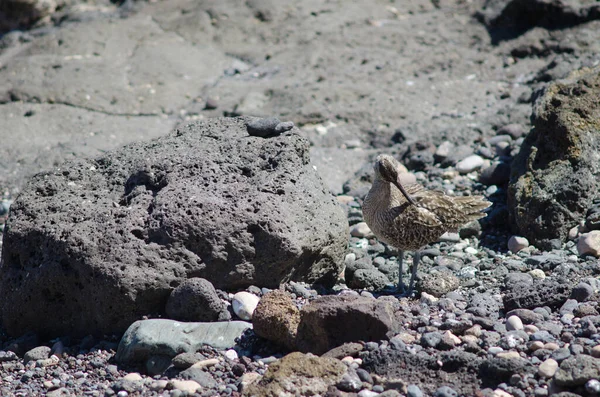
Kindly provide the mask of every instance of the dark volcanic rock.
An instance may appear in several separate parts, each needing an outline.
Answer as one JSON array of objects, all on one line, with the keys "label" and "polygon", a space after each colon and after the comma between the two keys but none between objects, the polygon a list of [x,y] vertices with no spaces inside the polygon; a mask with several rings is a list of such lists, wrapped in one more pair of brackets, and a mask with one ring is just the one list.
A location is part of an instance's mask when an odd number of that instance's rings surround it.
[{"label": "dark volcanic rock", "polygon": [[538,307],[548,306],[556,308],[561,306],[569,297],[571,293],[571,285],[567,282],[561,282],[551,279],[546,279],[533,284],[533,286],[521,283],[512,285],[510,290],[503,297],[504,304],[506,311],[520,308],[531,309]]},{"label": "dark volcanic rock", "polygon": [[565,387],[566,386],[571,387],[584,385],[589,379],[598,379],[600,376],[600,359],[581,354],[567,359],[562,362],[559,369],[554,378],[557,385]]},{"label": "dark volcanic rock", "polygon": [[302,351],[322,354],[329,350],[346,342],[367,341],[378,341],[384,339],[389,339],[397,328],[392,304],[386,301],[352,295],[338,295],[336,296],[323,296],[315,300],[301,310],[301,318],[297,336],[297,346]]},{"label": "dark volcanic rock", "polygon": [[[363,368],[372,373],[389,378],[398,378],[407,383],[412,383],[418,385],[428,394],[433,394],[440,384],[448,385],[463,395],[474,395],[479,388],[480,382],[477,378],[479,366],[483,360],[479,358],[474,354],[462,351],[442,352],[438,354],[429,354],[422,351],[416,354],[406,351],[389,349],[379,350],[360,355],[363,359]],[[430,381],[436,379],[435,383]]]},{"label": "dark volcanic rock", "polygon": [[569,230],[583,218],[600,190],[600,105],[597,100],[600,95],[600,66],[592,70],[582,69],[571,74],[569,78],[549,85],[535,103],[532,119],[534,127],[525,140],[518,155],[513,162],[508,198],[511,221],[518,233],[537,246],[544,248],[555,238],[566,239]]},{"label": "dark volcanic rock", "polygon": [[169,318],[182,321],[222,321],[229,320],[231,316],[227,310],[226,306],[219,297],[214,287],[208,280],[200,278],[193,278],[186,280],[173,290],[170,295],[166,305],[166,313]]},{"label": "dark volcanic rock", "polygon": [[292,131],[270,139],[247,136],[245,125],[247,118],[220,118],[187,126],[166,137],[146,143],[133,144],[97,160],[79,160],[64,164],[59,170],[35,176],[13,204],[4,236],[3,263],[0,274],[1,312],[4,325],[11,335],[33,330],[53,335],[121,332],[142,315],[162,311],[173,286],[190,277],[205,277],[218,288],[233,288],[251,285],[275,287],[285,280],[332,283],[340,272],[347,243],[347,222],[341,209],[327,191],[309,162],[307,142]]}]

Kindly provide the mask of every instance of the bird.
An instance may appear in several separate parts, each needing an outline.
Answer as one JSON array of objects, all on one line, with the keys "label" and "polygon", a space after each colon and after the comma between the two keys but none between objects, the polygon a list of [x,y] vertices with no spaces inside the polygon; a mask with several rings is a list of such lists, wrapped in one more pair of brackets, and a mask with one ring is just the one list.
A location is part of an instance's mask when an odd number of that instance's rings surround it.
[{"label": "bird", "polygon": [[[398,291],[409,297],[412,293],[420,259],[420,251],[423,247],[436,241],[446,232],[455,232],[463,225],[486,216],[484,210],[492,204],[482,196],[451,196],[439,191],[429,190],[417,183],[402,185],[400,164],[392,155],[380,154],[374,162],[374,181],[362,204],[363,216],[366,223],[377,238],[398,250],[399,274]],[[409,287],[406,291],[402,279],[404,251],[414,252]]]}]

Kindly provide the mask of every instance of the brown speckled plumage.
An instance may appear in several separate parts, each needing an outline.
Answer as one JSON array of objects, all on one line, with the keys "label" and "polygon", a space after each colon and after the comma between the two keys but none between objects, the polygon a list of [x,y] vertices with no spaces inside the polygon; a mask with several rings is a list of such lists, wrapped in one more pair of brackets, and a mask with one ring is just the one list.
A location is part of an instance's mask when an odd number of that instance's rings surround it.
[{"label": "brown speckled plumage", "polygon": [[[438,240],[443,233],[450,231],[457,231],[459,227],[472,221],[487,216],[482,211],[492,204],[480,196],[448,196],[441,192],[428,190],[419,184],[414,184],[403,187],[400,182],[398,171],[399,164],[391,155],[379,155],[375,163],[375,180],[363,203],[363,217],[377,238],[402,251],[418,251],[424,246]],[[413,269],[416,273],[416,262]],[[401,193],[403,188],[406,194]]]}]

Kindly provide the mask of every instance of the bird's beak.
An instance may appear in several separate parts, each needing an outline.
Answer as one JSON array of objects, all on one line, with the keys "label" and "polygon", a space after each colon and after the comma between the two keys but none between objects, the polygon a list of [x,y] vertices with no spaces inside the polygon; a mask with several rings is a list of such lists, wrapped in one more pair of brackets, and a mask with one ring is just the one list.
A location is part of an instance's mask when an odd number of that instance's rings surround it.
[{"label": "bird's beak", "polygon": [[396,180],[394,183],[394,184],[401,192],[405,197],[409,203],[416,206],[416,202],[414,200],[406,191],[403,186],[401,182],[400,175],[400,173],[398,173]]}]

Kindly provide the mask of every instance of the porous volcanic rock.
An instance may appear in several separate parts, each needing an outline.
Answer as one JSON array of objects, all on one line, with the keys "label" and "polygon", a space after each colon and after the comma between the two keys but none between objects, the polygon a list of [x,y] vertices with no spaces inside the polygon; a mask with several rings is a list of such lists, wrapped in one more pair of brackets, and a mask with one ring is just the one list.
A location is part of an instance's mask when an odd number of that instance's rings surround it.
[{"label": "porous volcanic rock", "polygon": [[600,66],[593,69],[583,69],[573,72],[567,79],[550,84],[535,102],[532,118],[533,128],[525,140],[518,155],[514,160],[508,194],[508,204],[512,224],[518,233],[540,248],[549,248],[549,240],[559,238],[565,240],[571,227],[578,224],[599,194],[600,187],[600,104],[597,99],[600,95]]},{"label": "porous volcanic rock", "polygon": [[265,374],[259,382],[250,386],[243,394],[249,396],[303,396],[324,395],[330,385],[334,385],[346,372],[346,367],[341,361],[331,358],[324,358],[298,352],[289,354],[278,361],[270,365]]},{"label": "porous volcanic rock", "polygon": [[262,297],[254,312],[252,320],[255,333],[264,338],[286,347],[291,350],[295,348],[295,342],[298,325],[300,321],[300,312],[293,301],[289,294],[280,290],[275,290]]},{"label": "porous volcanic rock", "polygon": [[168,136],[149,142],[133,144],[95,160],[81,159],[65,164],[56,171],[35,175],[14,202],[4,235],[3,262],[0,271],[0,307],[3,324],[11,335],[31,330],[47,335],[79,335],[121,332],[142,315],[163,312],[169,293],[186,278],[204,277],[220,289],[241,288],[250,285],[275,287],[285,280],[332,283],[341,270],[347,243],[347,223],[342,210],[326,190],[321,180],[309,162],[308,143],[293,130],[269,139],[248,136],[245,125],[250,118],[218,118],[181,127]]},{"label": "porous volcanic rock", "polygon": [[296,342],[298,349],[305,352],[311,352],[317,354],[321,354],[346,342],[369,341],[377,341],[389,338],[398,328],[394,315],[394,308],[391,302],[380,299],[376,299],[352,295],[321,296],[301,309],[301,318],[297,333]]}]

